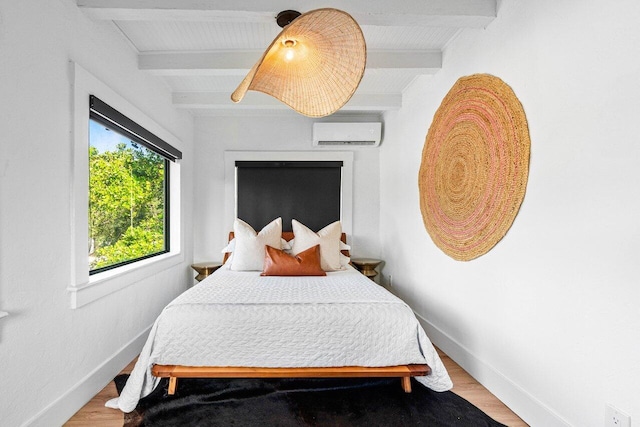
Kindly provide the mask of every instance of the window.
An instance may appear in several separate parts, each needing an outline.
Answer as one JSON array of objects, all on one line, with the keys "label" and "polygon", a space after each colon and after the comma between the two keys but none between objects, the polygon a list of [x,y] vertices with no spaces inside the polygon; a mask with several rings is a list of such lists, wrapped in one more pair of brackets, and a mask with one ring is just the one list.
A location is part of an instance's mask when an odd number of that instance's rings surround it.
[{"label": "window", "polygon": [[[68,291],[71,309],[78,309],[128,287],[137,285],[166,272],[169,277],[183,271],[179,266],[185,262],[184,244],[185,226],[181,220],[183,216],[183,178],[181,161],[182,153],[175,148],[185,147],[180,139],[74,61],[70,65],[73,82],[73,116],[71,137],[72,141],[72,169],[69,183],[71,192],[70,203],[71,211],[69,229],[71,260]],[[91,271],[88,256],[92,240],[89,235],[90,224],[89,215],[89,187],[90,183],[89,158],[90,127],[96,125],[91,122],[96,122],[104,128],[109,128],[111,132],[126,136],[128,145],[132,142],[161,156],[165,167],[164,219],[164,238],[167,252],[123,265],[113,266],[103,271]],[[163,275],[159,282],[165,284],[174,282]],[[161,109],[155,113],[165,117]],[[93,242],[93,251],[97,247]]]},{"label": "window", "polygon": [[95,97],[90,96],[89,140],[89,273],[93,274],[168,252],[170,248],[169,228],[169,162],[181,158],[180,152],[159,138]]}]

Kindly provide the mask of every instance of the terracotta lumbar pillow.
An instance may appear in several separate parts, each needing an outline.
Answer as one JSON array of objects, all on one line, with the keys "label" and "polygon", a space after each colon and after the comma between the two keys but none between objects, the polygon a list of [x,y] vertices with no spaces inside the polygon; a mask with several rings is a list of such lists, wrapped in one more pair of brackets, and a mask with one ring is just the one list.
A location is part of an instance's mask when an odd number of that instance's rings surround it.
[{"label": "terracotta lumbar pillow", "polygon": [[265,251],[264,268],[261,276],[326,276],[326,272],[322,269],[320,259],[320,246],[316,245],[294,256],[288,254],[282,250],[277,249],[270,246],[266,246]]}]

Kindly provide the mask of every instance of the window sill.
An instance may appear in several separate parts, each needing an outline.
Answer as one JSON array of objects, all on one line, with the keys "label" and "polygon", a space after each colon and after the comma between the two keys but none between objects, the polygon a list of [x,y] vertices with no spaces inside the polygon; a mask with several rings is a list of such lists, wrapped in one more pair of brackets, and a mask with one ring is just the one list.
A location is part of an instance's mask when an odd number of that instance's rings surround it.
[{"label": "window sill", "polygon": [[168,253],[93,275],[89,277],[88,283],[75,285],[66,288],[70,292],[71,302],[71,308],[76,309],[136,283],[144,279],[181,263],[184,258],[181,252],[176,253]]}]

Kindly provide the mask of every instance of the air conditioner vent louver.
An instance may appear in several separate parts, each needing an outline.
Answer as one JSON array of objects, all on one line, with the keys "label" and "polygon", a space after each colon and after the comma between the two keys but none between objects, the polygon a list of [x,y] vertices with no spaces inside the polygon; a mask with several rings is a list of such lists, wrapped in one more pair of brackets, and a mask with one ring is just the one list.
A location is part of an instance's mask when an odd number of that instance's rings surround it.
[{"label": "air conditioner vent louver", "polygon": [[321,140],[317,142],[317,145],[321,146],[326,145],[348,145],[369,146],[374,146],[378,144],[375,140],[363,141],[339,141],[325,140]]},{"label": "air conditioner vent louver", "polygon": [[338,123],[317,122],[313,124],[313,146],[360,146],[375,147],[379,145],[381,140],[381,122]]}]

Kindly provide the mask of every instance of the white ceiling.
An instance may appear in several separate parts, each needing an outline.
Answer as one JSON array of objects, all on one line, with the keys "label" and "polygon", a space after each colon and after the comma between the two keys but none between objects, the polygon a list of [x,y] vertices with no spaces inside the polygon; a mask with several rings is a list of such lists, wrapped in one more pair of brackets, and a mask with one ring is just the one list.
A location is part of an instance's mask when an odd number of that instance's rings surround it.
[{"label": "white ceiling", "polygon": [[90,19],[112,21],[137,50],[139,69],[164,79],[173,92],[173,101],[176,107],[190,110],[196,116],[219,114],[245,114],[251,111],[288,111],[288,107],[269,96],[258,92],[249,92],[239,105],[231,102],[230,95],[281,29],[275,22],[276,15],[282,10],[293,9],[304,13],[317,8],[334,7],[350,13],[362,27],[367,45],[367,67],[362,82],[351,100],[342,108],[342,112],[381,112],[400,108],[404,89],[419,75],[436,73],[441,68],[443,48],[462,28],[484,28],[497,16],[496,0],[330,0],[322,2],[309,0],[77,0],[78,6]]}]

